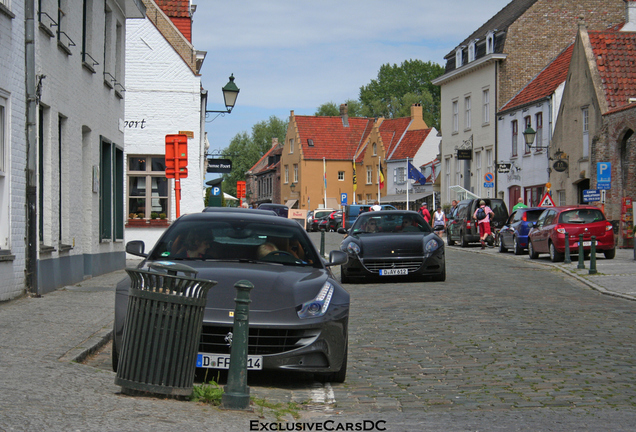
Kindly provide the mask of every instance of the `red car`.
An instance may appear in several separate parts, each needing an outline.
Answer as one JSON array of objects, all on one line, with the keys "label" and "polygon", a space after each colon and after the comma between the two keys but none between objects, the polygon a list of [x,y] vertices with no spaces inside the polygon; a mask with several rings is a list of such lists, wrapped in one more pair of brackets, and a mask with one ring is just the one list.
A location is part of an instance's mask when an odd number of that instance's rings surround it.
[{"label": "red car", "polygon": [[615,255],[614,233],[611,224],[600,209],[594,206],[582,205],[578,206],[567,206],[548,208],[542,212],[528,234],[528,251],[531,259],[536,259],[540,253],[549,253],[552,262],[563,261],[565,250],[565,233],[569,235],[570,254],[578,255],[579,247],[579,235],[583,234],[583,246],[585,255],[589,254],[591,247],[591,237],[595,235],[596,243],[596,251],[604,254],[606,259],[613,259]]}]

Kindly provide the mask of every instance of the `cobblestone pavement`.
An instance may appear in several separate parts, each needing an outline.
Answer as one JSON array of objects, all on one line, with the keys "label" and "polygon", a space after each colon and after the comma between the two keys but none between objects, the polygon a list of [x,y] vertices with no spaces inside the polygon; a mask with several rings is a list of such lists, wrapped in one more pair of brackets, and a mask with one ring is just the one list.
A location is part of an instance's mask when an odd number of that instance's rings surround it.
[{"label": "cobblestone pavement", "polygon": [[[302,422],[384,420],[388,430],[633,430],[636,423],[636,332],[636,302],[628,300],[635,271],[625,252],[615,260],[598,259],[598,275],[588,275],[574,264],[556,264],[543,257],[536,260],[488,249],[447,247],[448,279],[442,283],[374,283],[345,285],[352,298],[351,307],[348,375],[345,384],[318,384],[309,377],[250,374],[250,394],[276,404],[292,401],[303,403]],[[93,279],[37,299],[23,298],[0,306],[0,430],[172,430],[176,427],[203,430],[249,430],[249,422],[260,417],[255,413],[229,413],[191,403],[153,398],[137,398],[120,395],[105,351],[95,367],[74,363],[108,339],[112,324],[113,286],[108,284],[119,279],[123,272]],[[342,236],[328,232],[325,250],[336,249]],[[320,245],[319,233],[312,233],[313,240]]]}]

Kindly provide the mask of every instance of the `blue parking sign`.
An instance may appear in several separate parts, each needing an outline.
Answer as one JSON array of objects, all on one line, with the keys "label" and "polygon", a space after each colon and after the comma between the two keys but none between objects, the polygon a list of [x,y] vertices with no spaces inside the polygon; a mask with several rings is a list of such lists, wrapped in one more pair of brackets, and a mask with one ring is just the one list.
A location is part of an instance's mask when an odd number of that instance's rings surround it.
[{"label": "blue parking sign", "polygon": [[341,205],[347,205],[347,193],[341,193]]},{"label": "blue parking sign", "polygon": [[611,162],[597,162],[597,189],[602,190],[609,190],[611,187]]}]

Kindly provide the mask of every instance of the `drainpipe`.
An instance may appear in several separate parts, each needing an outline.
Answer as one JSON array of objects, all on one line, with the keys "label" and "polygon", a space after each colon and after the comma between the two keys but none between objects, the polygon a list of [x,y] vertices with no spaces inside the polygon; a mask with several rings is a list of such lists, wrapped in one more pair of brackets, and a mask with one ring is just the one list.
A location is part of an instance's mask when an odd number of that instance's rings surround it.
[{"label": "drainpipe", "polygon": [[35,70],[35,2],[31,0],[25,0],[25,38],[26,82],[27,103],[26,110],[26,136],[27,156],[26,179],[26,254],[25,281],[27,292],[39,297],[39,290],[37,276],[37,229],[38,225],[37,212],[37,139],[36,128],[37,108],[35,82],[36,81]]}]

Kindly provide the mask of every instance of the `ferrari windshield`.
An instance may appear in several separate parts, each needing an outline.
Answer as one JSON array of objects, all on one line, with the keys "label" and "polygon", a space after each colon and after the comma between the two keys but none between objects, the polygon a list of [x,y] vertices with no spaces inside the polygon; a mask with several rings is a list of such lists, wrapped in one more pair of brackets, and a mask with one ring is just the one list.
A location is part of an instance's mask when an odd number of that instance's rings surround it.
[{"label": "ferrari windshield", "polygon": [[351,230],[351,235],[383,233],[406,233],[411,232],[428,233],[432,232],[430,226],[419,214],[412,212],[387,211],[385,212],[370,212],[360,215],[356,220]]},{"label": "ferrari windshield", "polygon": [[153,260],[228,260],[273,262],[282,264],[303,265],[312,265],[319,262],[315,249],[300,227],[283,226],[268,222],[253,222],[241,220],[217,219],[208,221],[196,220],[177,221],[161,238],[149,258]]}]

